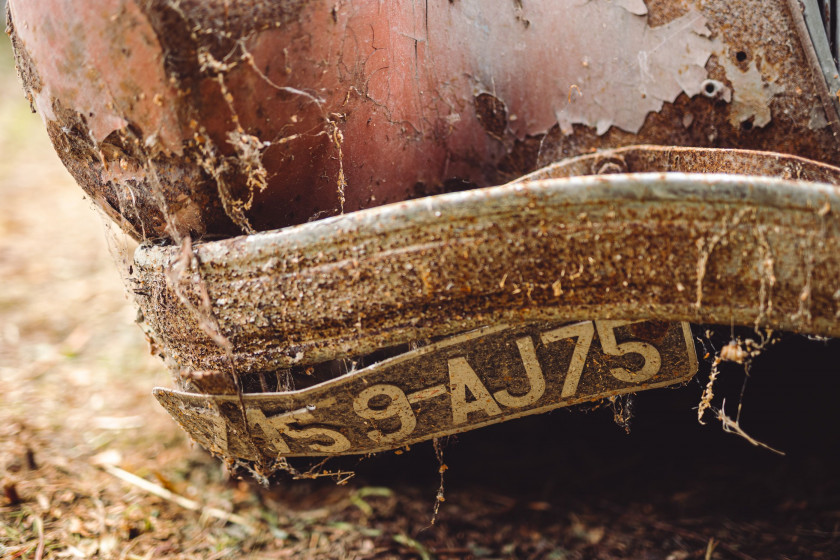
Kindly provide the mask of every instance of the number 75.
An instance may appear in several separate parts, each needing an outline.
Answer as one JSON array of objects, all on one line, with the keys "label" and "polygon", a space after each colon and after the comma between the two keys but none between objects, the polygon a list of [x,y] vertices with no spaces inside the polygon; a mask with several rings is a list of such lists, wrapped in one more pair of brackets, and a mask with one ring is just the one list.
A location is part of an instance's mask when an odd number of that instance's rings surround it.
[{"label": "number 75", "polygon": [[545,345],[567,338],[577,338],[574,350],[564,382],[561,397],[570,397],[576,394],[587,356],[596,330],[604,353],[613,356],[621,356],[634,353],[639,354],[644,358],[644,366],[639,370],[634,372],[621,367],[611,368],[610,372],[615,378],[628,383],[638,383],[646,381],[660,371],[661,359],[659,352],[653,345],[639,341],[630,341],[617,343],[615,335],[616,328],[642,321],[601,320],[593,322],[589,321],[565,326],[542,333],[541,340]]}]

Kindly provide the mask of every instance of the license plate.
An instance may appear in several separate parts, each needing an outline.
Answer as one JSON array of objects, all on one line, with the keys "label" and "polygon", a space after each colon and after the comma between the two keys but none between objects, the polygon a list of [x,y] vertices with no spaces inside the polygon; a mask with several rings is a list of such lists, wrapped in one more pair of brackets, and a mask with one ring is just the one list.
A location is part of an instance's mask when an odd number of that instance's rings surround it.
[{"label": "license plate", "polygon": [[697,358],[688,323],[602,320],[568,324],[548,323],[488,327],[457,335],[305,389],[287,392],[234,395],[206,395],[156,388],[153,394],[172,416],[200,445],[224,457],[257,461],[287,456],[317,456],[373,453],[579,403],[675,384],[689,380],[697,371]]}]

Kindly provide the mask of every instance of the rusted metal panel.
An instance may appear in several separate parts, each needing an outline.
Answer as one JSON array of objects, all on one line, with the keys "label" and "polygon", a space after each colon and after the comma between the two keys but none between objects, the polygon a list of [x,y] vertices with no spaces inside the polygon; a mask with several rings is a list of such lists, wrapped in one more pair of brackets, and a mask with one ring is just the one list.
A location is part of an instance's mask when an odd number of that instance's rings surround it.
[{"label": "rusted metal panel", "polygon": [[513,327],[499,325],[461,334],[306,389],[291,392],[236,395],[187,393],[158,388],[154,392],[160,403],[197,442],[221,456],[264,463],[280,457],[359,454],[391,449],[573,404],[688,381],[697,371],[697,357],[688,324],[616,321],[589,321],[571,324],[541,323]]},{"label": "rusted metal panel", "polygon": [[767,149],[840,164],[834,95],[814,54],[798,2],[786,0],[533,1],[435,0],[424,4],[363,2],[344,3],[277,0],[243,3],[116,0],[79,2],[10,0],[10,32],[27,93],[41,112],[59,156],[92,199],[137,239],[179,240],[182,235],[212,239],[303,223],[311,219],[454,190],[496,185],[565,158],[631,144]]},{"label": "rusted metal panel", "polygon": [[[643,173],[602,175],[526,182],[412,201],[336,217],[280,231],[197,245],[194,259],[174,248],[142,247],[137,251],[131,280],[149,332],[165,354],[186,369],[257,372],[367,354],[381,348],[494,324],[544,320],[643,319],[753,325],[832,336],[839,335],[840,228],[838,188],[833,185],[778,178],[713,174]],[[207,328],[206,317],[213,317],[215,331]],[[230,346],[219,346],[219,334]]]}]

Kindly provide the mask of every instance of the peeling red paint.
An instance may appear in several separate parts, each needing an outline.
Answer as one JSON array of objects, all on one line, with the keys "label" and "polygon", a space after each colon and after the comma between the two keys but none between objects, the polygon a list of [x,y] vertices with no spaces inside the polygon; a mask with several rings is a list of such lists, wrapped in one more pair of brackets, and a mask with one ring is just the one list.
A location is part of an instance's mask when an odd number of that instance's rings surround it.
[{"label": "peeling red paint", "polygon": [[60,0],[10,1],[11,18],[26,23],[15,28],[43,80],[41,90],[33,93],[35,104],[45,120],[56,121],[53,104],[58,101],[66,108],[72,108],[84,116],[93,139],[100,142],[110,134],[131,123],[141,129],[145,143],[177,154],[181,154],[183,137],[174,106],[178,91],[168,80],[163,67],[163,53],[152,28],[137,4],[130,0],[103,0],[95,2],[67,2]]}]

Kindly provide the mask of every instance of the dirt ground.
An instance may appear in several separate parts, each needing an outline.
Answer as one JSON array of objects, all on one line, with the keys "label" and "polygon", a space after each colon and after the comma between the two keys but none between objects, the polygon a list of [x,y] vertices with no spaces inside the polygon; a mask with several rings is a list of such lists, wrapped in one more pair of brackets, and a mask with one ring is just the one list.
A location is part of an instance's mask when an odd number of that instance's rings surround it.
[{"label": "dirt ground", "polygon": [[[348,481],[275,479],[269,489],[231,475],[220,463],[192,445],[152,398],[151,387],[169,384],[167,371],[149,352],[124,293],[100,219],[58,162],[37,116],[31,114],[14,78],[8,45],[3,45],[0,65],[0,333],[0,558],[370,558],[699,559],[840,558],[840,409],[839,343],[787,335],[755,361],[743,400],[743,425],[754,437],[786,452],[782,457],[721,430],[720,424],[697,425],[696,411],[709,366],[687,387],[643,393],[634,399],[630,434],[617,424],[609,406],[563,411],[480,430],[443,443],[445,493],[436,522],[432,523],[441,470],[432,445],[418,445],[409,451],[333,462],[327,467],[357,473]],[[744,374],[740,366],[723,368],[716,403],[726,398],[731,413],[739,400]],[[707,344],[724,345],[730,330],[719,328]]]}]

